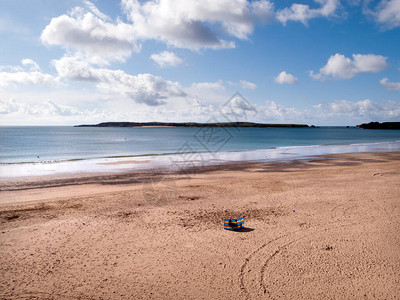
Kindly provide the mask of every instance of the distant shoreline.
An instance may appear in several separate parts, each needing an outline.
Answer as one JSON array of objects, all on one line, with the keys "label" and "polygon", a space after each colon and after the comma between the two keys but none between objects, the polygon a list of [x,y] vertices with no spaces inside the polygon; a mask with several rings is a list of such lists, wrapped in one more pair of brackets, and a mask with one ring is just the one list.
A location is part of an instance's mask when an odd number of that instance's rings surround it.
[{"label": "distant shoreline", "polygon": [[282,127],[289,128],[287,127],[302,128],[309,128],[310,126],[306,124],[268,124],[264,123],[242,122],[232,122],[210,123],[182,122],[181,123],[177,122],[102,122],[104,123],[92,124],[88,124],[76,125],[73,127],[242,127],[257,128],[278,127]]},{"label": "distant shoreline", "polygon": [[[306,124],[281,124],[265,123],[243,122],[226,122],[208,123],[186,122],[102,122],[97,124],[86,124],[76,125],[73,127],[145,127],[150,128],[173,127],[198,127],[223,127],[227,128],[231,127],[250,128],[276,128],[280,127],[287,128],[317,128],[313,125],[310,126]],[[381,123],[377,122],[371,122],[354,126],[354,128],[371,129],[400,129],[400,122],[385,122]],[[347,126],[348,129],[352,126]]]},{"label": "distant shoreline", "polygon": [[381,123],[377,122],[371,122],[369,123],[364,123],[360,125],[357,125],[358,128],[369,129],[390,129],[399,130],[400,128],[400,122],[385,122]]}]

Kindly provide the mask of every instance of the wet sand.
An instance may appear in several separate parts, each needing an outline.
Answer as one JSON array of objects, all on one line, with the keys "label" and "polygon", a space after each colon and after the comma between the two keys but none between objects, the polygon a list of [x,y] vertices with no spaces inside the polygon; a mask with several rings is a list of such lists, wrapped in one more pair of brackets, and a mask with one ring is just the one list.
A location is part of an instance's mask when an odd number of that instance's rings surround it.
[{"label": "wet sand", "polygon": [[[400,289],[400,153],[357,153],[331,156],[308,162],[240,164],[207,167],[178,174],[148,173],[86,175],[63,178],[36,178],[14,179],[0,183],[0,299],[285,299],[399,299]],[[245,216],[245,230],[237,232],[223,230],[223,219],[229,217],[235,218]]]},{"label": "wet sand", "polygon": [[140,161],[136,160],[127,160],[125,161],[108,162],[104,163],[98,163],[98,165],[112,165],[129,164],[145,164],[151,162],[148,160],[144,160]]}]

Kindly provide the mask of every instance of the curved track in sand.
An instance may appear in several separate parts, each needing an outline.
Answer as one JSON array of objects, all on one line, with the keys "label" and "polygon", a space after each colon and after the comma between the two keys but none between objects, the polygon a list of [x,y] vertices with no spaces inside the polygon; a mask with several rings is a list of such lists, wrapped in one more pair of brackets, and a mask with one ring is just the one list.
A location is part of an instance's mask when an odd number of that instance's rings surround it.
[{"label": "curved track in sand", "polygon": [[[398,281],[395,274],[399,264],[391,257],[381,257],[379,246],[372,249],[367,247],[368,241],[375,244],[378,232],[374,232],[366,224],[376,224],[378,228],[385,225],[378,223],[382,216],[390,225],[395,221],[392,213],[380,201],[373,201],[373,208],[380,209],[379,215],[367,214],[367,208],[360,207],[351,200],[340,203],[330,210],[331,222],[318,229],[301,229],[281,236],[263,244],[248,255],[241,266],[239,278],[241,290],[245,299],[301,299],[305,298],[314,299],[323,299],[328,295],[336,294],[335,299],[364,298],[393,299],[393,288]],[[356,213],[366,216],[356,223],[352,222],[352,215]],[[347,256],[342,256],[342,248],[346,249]]]}]

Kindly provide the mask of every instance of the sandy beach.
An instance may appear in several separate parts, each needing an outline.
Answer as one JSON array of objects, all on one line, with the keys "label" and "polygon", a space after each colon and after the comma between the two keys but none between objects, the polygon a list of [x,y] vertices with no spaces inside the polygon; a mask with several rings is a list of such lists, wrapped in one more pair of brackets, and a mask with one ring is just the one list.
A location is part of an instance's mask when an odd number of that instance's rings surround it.
[{"label": "sandy beach", "polygon": [[[132,173],[33,178],[2,180],[0,186],[0,299],[399,299],[400,292],[400,152],[386,153],[362,153],[334,155],[306,162],[298,161],[287,163],[243,163],[207,167],[178,174],[166,174],[147,171]],[[235,218],[245,216],[245,229],[240,232],[223,230],[223,219],[229,217]]]}]

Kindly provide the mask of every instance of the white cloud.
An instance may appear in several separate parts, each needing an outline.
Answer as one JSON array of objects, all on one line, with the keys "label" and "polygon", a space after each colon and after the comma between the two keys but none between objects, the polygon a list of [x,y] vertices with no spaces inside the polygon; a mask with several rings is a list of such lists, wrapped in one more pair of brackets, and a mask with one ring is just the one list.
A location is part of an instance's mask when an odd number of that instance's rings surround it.
[{"label": "white cloud", "polygon": [[315,18],[322,17],[326,17],[333,16],[340,4],[340,0],[313,0],[319,4],[320,4],[320,8],[310,8],[309,5],[299,4],[295,3],[289,8],[285,8],[277,12],[276,17],[281,23],[285,25],[289,21],[298,21],[307,26],[309,20]]},{"label": "white cloud", "polygon": [[217,1],[209,0],[204,1],[194,0],[150,0],[142,3],[136,0],[121,0],[121,6],[129,21],[125,23],[120,19],[113,21],[99,10],[91,1],[83,0],[84,7],[76,7],[69,13],[53,18],[43,31],[41,35],[42,42],[48,45],[55,45],[63,47],[69,51],[82,52],[94,63],[105,65],[113,61],[123,62],[127,60],[134,51],[140,51],[142,42],[150,39],[160,41],[175,47],[196,50],[204,48],[218,49],[236,47],[233,38],[246,39],[253,31],[254,24],[258,20],[265,22],[273,16],[273,4],[268,0],[262,0],[249,2],[245,0],[221,0]]},{"label": "white cloud", "polygon": [[86,7],[89,10],[96,16],[103,20],[107,21],[111,21],[111,18],[101,12],[92,2],[85,0],[83,0],[83,3]]},{"label": "white cloud", "polygon": [[380,55],[369,54],[365,55],[359,54],[352,54],[353,59],[348,58],[338,53],[329,58],[327,64],[321,68],[319,73],[315,74],[311,70],[310,76],[315,79],[322,81],[326,80],[330,78],[337,79],[349,79],[360,73],[376,73],[385,69],[389,66],[386,61],[388,58]]},{"label": "white cloud", "polygon": [[303,119],[307,119],[307,110],[298,110],[294,108],[290,107],[286,107],[282,105],[278,104],[274,101],[270,100],[267,100],[265,105],[258,107],[258,110],[264,122],[281,122],[285,123],[294,122],[298,123],[302,122],[308,123]]},{"label": "white cloud", "polygon": [[191,86],[185,89],[185,91],[190,99],[194,99],[200,103],[207,104],[205,105],[212,104],[217,105],[222,103],[227,100],[228,96],[226,93],[225,85],[224,87],[222,80],[214,82],[199,82],[191,84]]},{"label": "white cloud", "polygon": [[73,125],[85,123],[97,123],[106,120],[126,120],[127,118],[126,114],[103,109],[78,109],[77,107],[55,103],[53,100],[37,101],[34,103],[29,103],[23,102],[14,98],[10,98],[7,100],[0,99],[0,125],[46,125],[50,124],[55,125]]},{"label": "white cloud", "polygon": [[176,99],[172,99],[167,105],[155,107],[152,111],[145,109],[146,118],[141,117],[143,121],[154,120],[159,120],[168,122],[172,120],[179,122],[191,122],[195,121],[200,122],[205,122],[209,120],[211,115],[215,113],[216,109],[214,105],[201,103],[198,99],[188,98],[183,101],[179,101]]},{"label": "white cloud", "polygon": [[39,66],[36,62],[31,59],[26,58],[21,61],[21,64],[24,66],[30,66],[30,69],[29,70],[34,72],[35,71],[41,71],[40,67]]},{"label": "white cloud", "polygon": [[219,81],[213,82],[201,82],[193,83],[191,86],[192,92],[200,92],[205,90],[220,94],[221,93],[225,92],[225,88],[222,81],[220,79]]},{"label": "white cloud", "polygon": [[15,100],[14,98],[11,98],[7,100],[1,100],[0,98],[0,115],[10,114],[16,112],[20,110],[20,108],[18,104]]},{"label": "white cloud", "polygon": [[254,83],[248,81],[242,80],[240,80],[240,83],[243,89],[249,89],[253,90],[257,88],[257,85]]},{"label": "white cloud", "polygon": [[389,78],[384,78],[380,80],[380,84],[384,86],[387,90],[392,91],[400,91],[400,82],[391,82],[387,79]]},{"label": "white cloud", "polygon": [[251,12],[262,22],[266,22],[272,20],[274,13],[274,5],[272,2],[268,1],[252,1],[250,5]]},{"label": "white cloud", "polygon": [[121,99],[115,99],[108,102],[104,102],[96,108],[88,108],[61,104],[53,100],[37,100],[31,103],[24,102],[26,97],[20,97],[16,99],[12,97],[7,100],[0,99],[0,125],[41,125],[56,124],[63,125],[90,124],[108,121],[132,121],[145,122],[150,120],[163,121],[167,122],[172,120],[180,122],[191,121],[205,122],[209,120],[211,115],[218,111],[218,106],[210,105],[205,105],[195,99],[187,98],[183,100],[178,98],[172,98],[166,105],[153,107],[142,104],[137,104],[127,100]]},{"label": "white cloud", "polygon": [[344,118],[350,121],[351,119],[359,120],[359,122],[365,122],[373,120],[383,121],[388,120],[392,120],[400,117],[400,103],[392,101],[386,101],[381,104],[377,104],[368,99],[367,99],[356,102],[352,102],[347,100],[338,100],[333,102],[321,104],[314,106],[316,110],[317,115],[321,118]]},{"label": "white cloud", "polygon": [[380,23],[383,27],[387,29],[391,29],[400,26],[400,0],[381,0],[374,10],[368,8],[369,1],[368,0],[364,9],[364,13],[368,14],[373,16],[376,22]]},{"label": "white cloud", "polygon": [[298,109],[291,107],[287,107],[270,100],[263,105],[257,107],[260,122],[266,122],[275,123],[279,122],[284,123],[296,123],[322,125],[354,125],[372,121],[394,121],[400,119],[400,103],[393,101],[388,101],[374,102],[368,99],[354,102],[346,100],[337,100],[332,102],[322,103],[307,109]]},{"label": "white cloud", "polygon": [[149,74],[139,74],[135,76],[128,74],[121,70],[113,70],[102,68],[95,68],[85,61],[78,57],[64,57],[59,60],[54,60],[53,63],[57,70],[59,75],[64,78],[75,81],[82,81],[95,83],[97,88],[101,91],[106,93],[122,95],[131,99],[138,103],[144,103],[148,105],[153,106],[164,104],[166,99],[174,96],[181,97],[186,95],[182,90],[178,83],[165,80],[163,78]]},{"label": "white cloud", "polygon": [[90,109],[77,102],[82,107],[62,104],[55,100],[36,100],[31,103],[23,102],[19,99],[26,101],[25,96],[20,96],[18,100],[11,98],[7,100],[0,100],[0,125],[46,125],[51,124],[68,125],[90,123],[97,123],[107,121],[145,121],[149,120],[187,122],[191,121],[204,122],[209,121],[211,117],[219,121],[228,121],[244,120],[267,123],[294,123],[322,125],[354,125],[372,121],[394,121],[400,119],[400,103],[393,101],[382,101],[374,102],[368,99],[357,101],[340,100],[319,104],[306,109],[300,109],[285,106],[270,100],[261,105],[255,105],[243,101],[238,97],[233,97],[227,106],[227,97],[218,103],[212,104],[205,104],[198,100],[188,97],[183,100],[174,96],[166,105],[153,107],[142,104],[137,104],[127,99],[114,99]]},{"label": "white cloud", "polygon": [[34,116],[46,116],[51,115],[62,116],[81,115],[84,113],[73,107],[64,105],[57,104],[50,100],[44,101],[39,104],[31,105],[24,103],[17,102],[14,98],[11,98],[7,100],[0,100],[0,114],[4,115],[17,113],[25,115]]},{"label": "white cloud", "polygon": [[150,57],[151,59],[157,63],[160,67],[175,66],[176,66],[182,63],[182,59],[181,59],[172,52],[164,51],[163,52],[156,54],[152,54]]},{"label": "white cloud", "polygon": [[210,0],[201,1],[197,0],[152,0],[141,3],[136,0],[122,0],[121,4],[133,25],[137,37],[142,40],[149,39],[153,39],[158,40],[178,48],[185,48],[196,50],[203,48],[210,48],[214,49],[223,48],[231,48],[235,46],[234,42],[226,40],[220,36],[246,39],[252,33],[254,23],[258,18],[264,21],[272,15],[273,5],[267,0],[254,1],[250,4],[247,0],[222,0],[218,1]]},{"label": "white cloud", "polygon": [[[19,84],[44,85],[59,85],[59,79],[52,76],[52,75],[40,72],[40,67],[36,62],[31,59],[23,59],[21,62],[22,66],[0,66],[0,88],[3,88]],[[29,70],[24,69],[24,67],[29,67]]]},{"label": "white cloud", "polygon": [[280,84],[296,84],[298,83],[298,79],[293,75],[289,73],[285,72],[287,71],[283,71],[275,78],[275,82],[276,82]]},{"label": "white cloud", "polygon": [[37,107],[33,109],[33,113],[37,115],[50,115],[65,116],[80,115],[83,113],[76,108],[69,106],[57,104],[50,100],[46,100],[41,106],[37,106]]},{"label": "white cloud", "polygon": [[24,71],[25,69],[21,66],[2,65],[0,65],[0,72],[13,72]]},{"label": "white cloud", "polygon": [[221,122],[227,121],[229,122],[250,121],[255,118],[258,113],[257,108],[253,105],[239,93],[235,93],[229,100],[222,104],[218,110],[218,115],[215,119]]},{"label": "white cloud", "polygon": [[21,84],[44,85],[54,85],[59,82],[51,75],[42,73],[37,71],[35,72],[15,72],[11,73],[7,72],[0,72],[0,87],[5,87],[17,84]]},{"label": "white cloud", "polygon": [[41,35],[41,39],[45,44],[62,46],[67,49],[86,53],[89,58],[94,62],[101,64],[106,64],[110,61],[124,61],[130,56],[132,52],[140,49],[135,38],[134,28],[131,25],[118,21],[114,23],[107,22],[90,12],[86,12],[81,8],[77,8],[69,15],[65,14],[52,19],[49,25],[46,26]]}]

